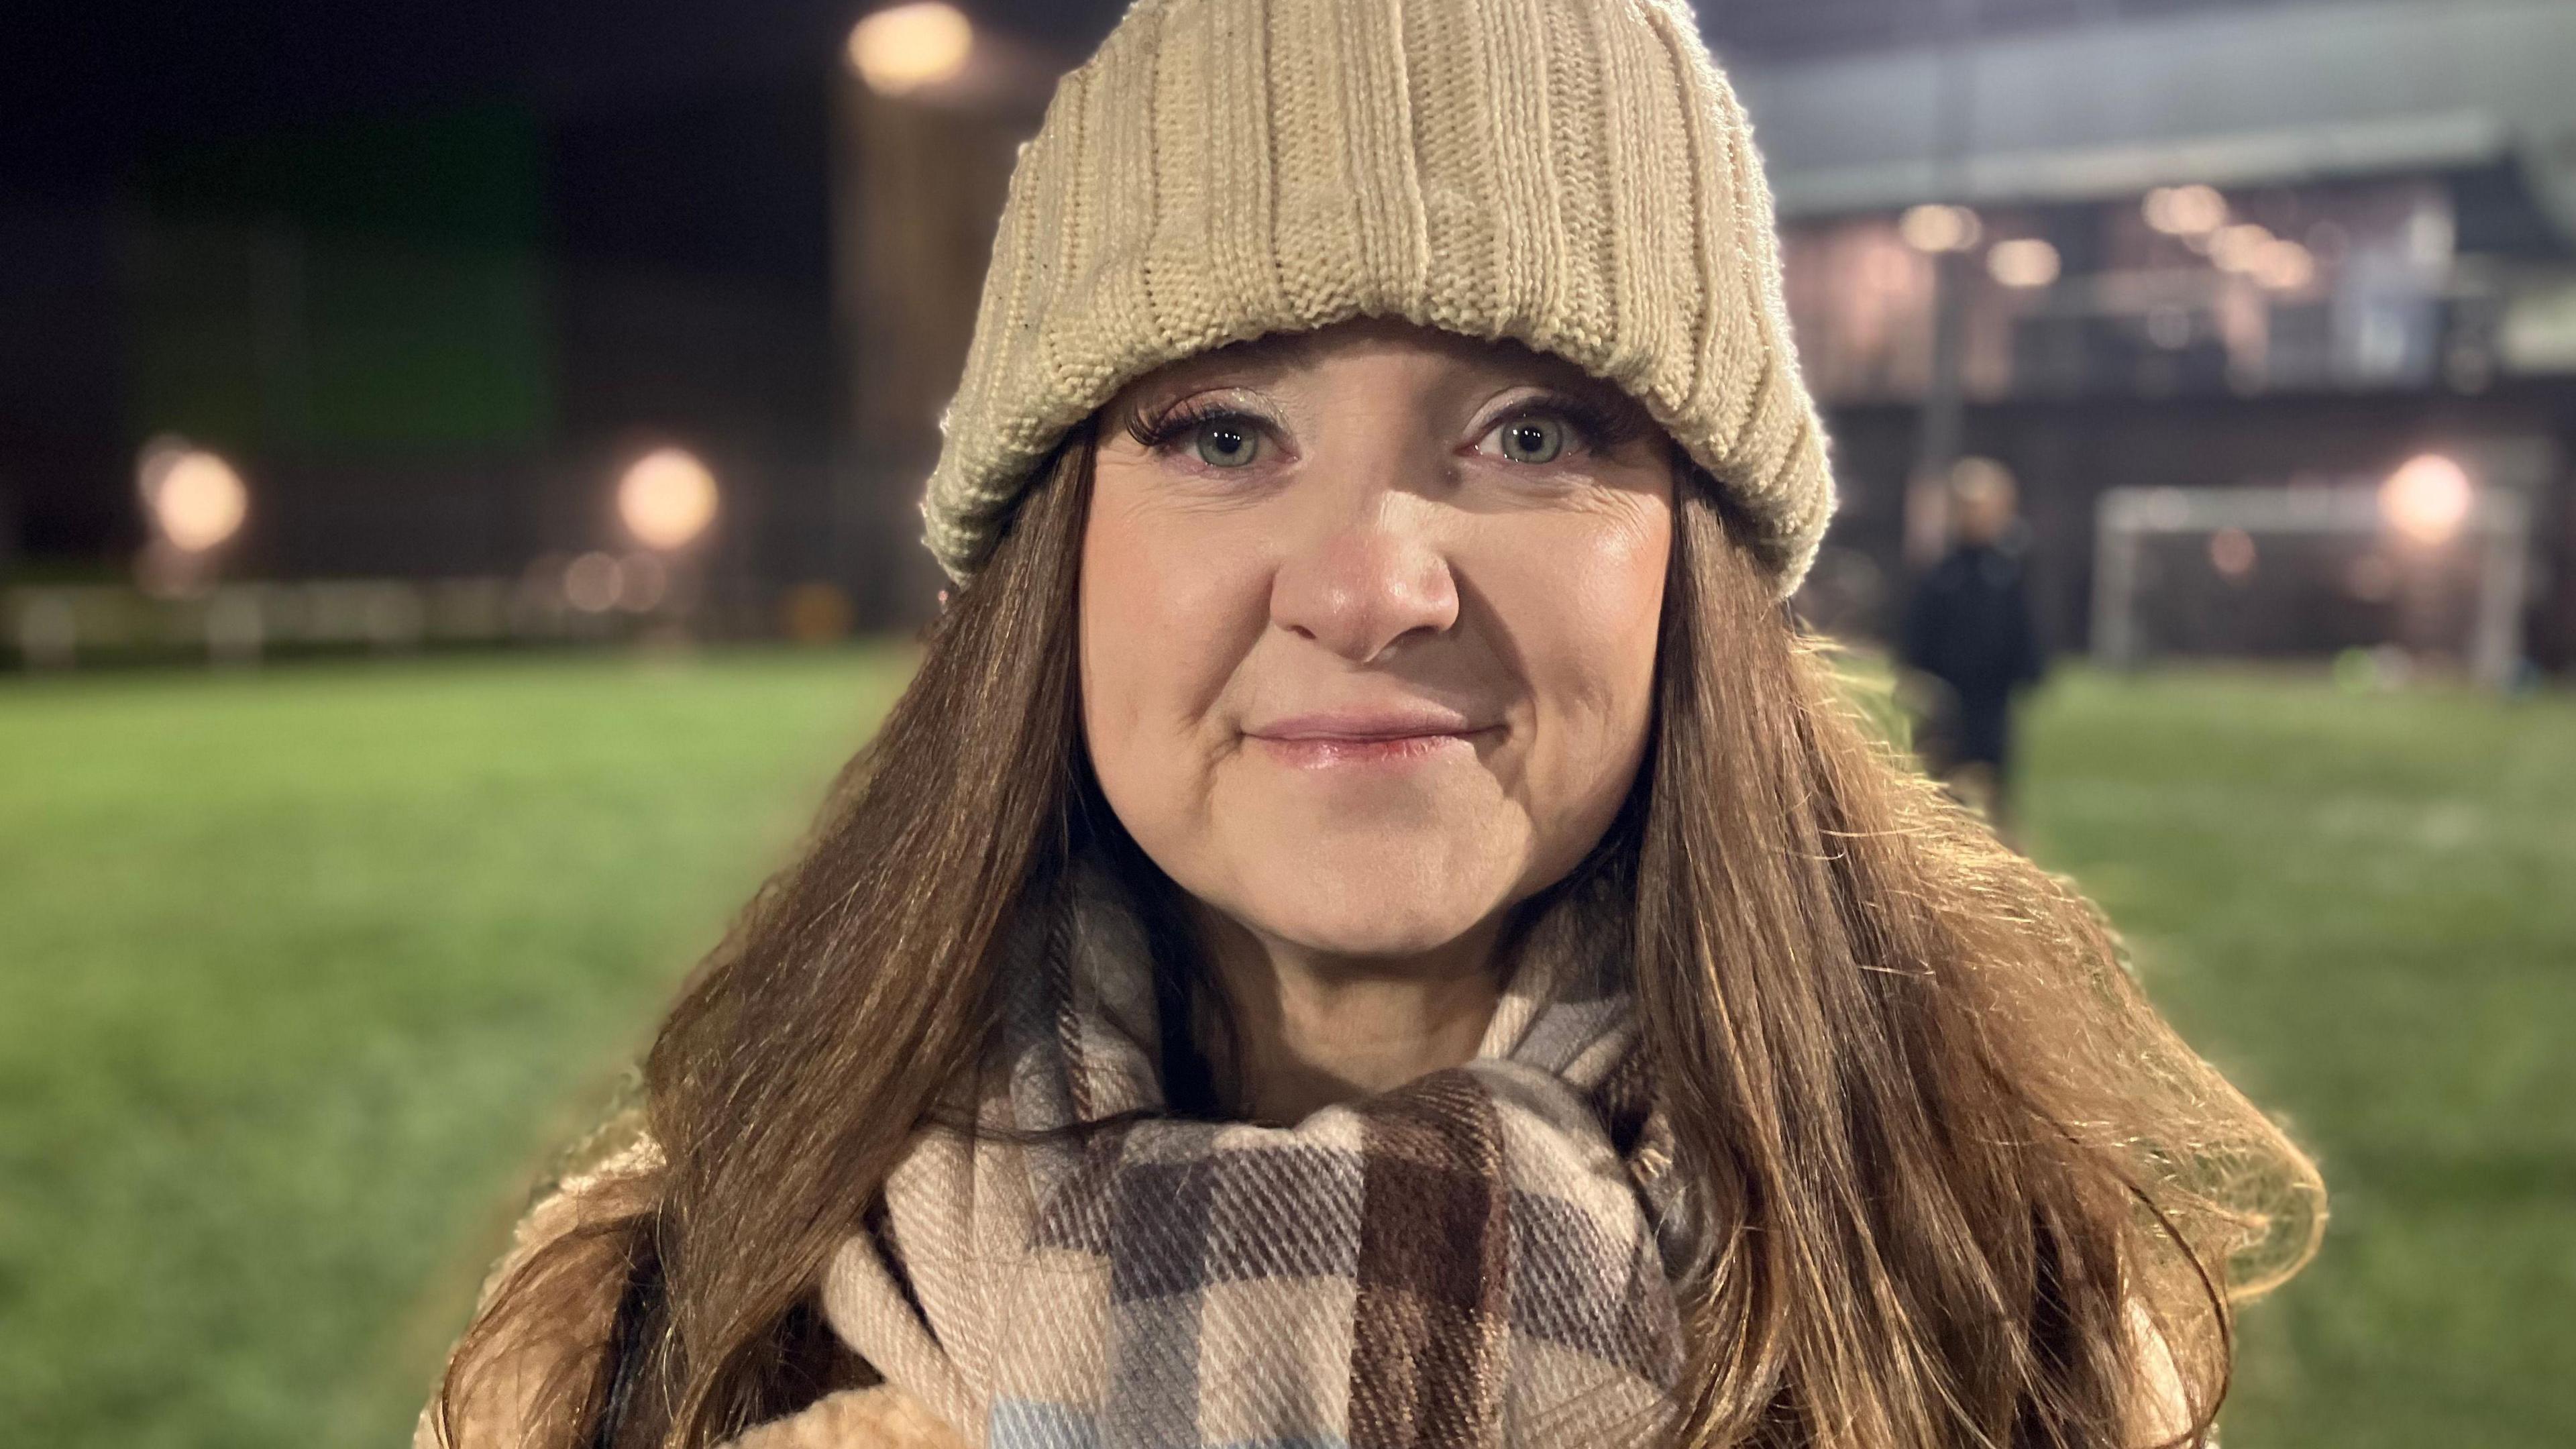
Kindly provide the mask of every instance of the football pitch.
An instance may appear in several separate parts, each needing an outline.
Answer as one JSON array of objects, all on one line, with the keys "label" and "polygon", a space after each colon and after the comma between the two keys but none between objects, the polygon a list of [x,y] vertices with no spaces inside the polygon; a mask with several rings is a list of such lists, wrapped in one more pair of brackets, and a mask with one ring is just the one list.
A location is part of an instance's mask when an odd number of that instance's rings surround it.
[{"label": "football pitch", "polygon": [[[0,1442],[67,1449],[398,1444],[536,1168],[596,1111],[678,979],[802,828],[826,781],[899,692],[911,653],[896,647],[830,652],[392,662],[0,683]],[[2028,716],[2027,843],[2096,896],[2129,937],[2143,981],[2186,1035],[2317,1152],[2334,1198],[2326,1249],[2304,1277],[2246,1313],[2228,1449],[2576,1444],[2576,965],[2576,699],[2561,691],[2510,702],[2439,690],[2346,695],[2319,676],[2191,671],[2120,680],[2078,672],[2057,679]]]}]

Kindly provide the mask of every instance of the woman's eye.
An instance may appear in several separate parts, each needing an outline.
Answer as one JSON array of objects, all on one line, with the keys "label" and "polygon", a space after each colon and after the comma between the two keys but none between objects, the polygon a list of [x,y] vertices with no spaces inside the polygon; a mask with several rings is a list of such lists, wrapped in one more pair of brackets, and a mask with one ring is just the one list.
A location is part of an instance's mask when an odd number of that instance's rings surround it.
[{"label": "woman's eye", "polygon": [[1528,464],[1544,464],[1558,458],[1566,443],[1566,425],[1563,420],[1545,416],[1532,416],[1506,421],[1487,436],[1496,442],[1503,456],[1511,461]]},{"label": "woman's eye", "polygon": [[1258,453],[1259,434],[1241,423],[1219,420],[1203,424],[1196,430],[1196,453],[1202,461],[1219,468],[1234,468],[1248,465]]}]

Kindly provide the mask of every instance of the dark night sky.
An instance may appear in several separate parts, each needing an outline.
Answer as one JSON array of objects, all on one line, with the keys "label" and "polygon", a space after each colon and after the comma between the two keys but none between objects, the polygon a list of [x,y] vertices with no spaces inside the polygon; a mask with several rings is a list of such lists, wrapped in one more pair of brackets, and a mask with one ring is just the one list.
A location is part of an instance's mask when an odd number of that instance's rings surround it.
[{"label": "dark night sky", "polygon": [[[833,63],[851,20],[873,6],[851,0],[621,0],[616,5],[575,0],[377,0],[201,0],[143,5],[19,1],[0,9],[0,47],[8,75],[0,90],[0,184],[19,190],[100,180],[175,140],[478,101],[515,102],[564,122],[649,108],[676,94],[791,84]],[[1117,7],[1106,0],[972,0],[973,14],[1079,56],[1114,22]]]},{"label": "dark night sky", "polygon": [[[0,184],[97,175],[175,134],[249,128],[472,99],[517,100],[558,118],[649,103],[663,93],[773,82],[830,62],[850,24],[879,0],[343,0],[164,0],[151,4],[66,0],[9,0],[0,18]],[[1925,41],[1948,8],[1934,0],[1696,0],[1721,59]],[[972,15],[1079,58],[1114,24],[1122,0],[962,0]],[[1968,0],[1977,27],[1991,31],[2133,14],[2282,0]]]},{"label": "dark night sky", "polygon": [[[774,441],[820,438],[830,403],[827,88],[850,24],[871,0],[533,0],[216,0],[145,4],[0,3],[0,475],[0,556],[86,556],[130,542],[129,436],[145,423],[133,329],[112,221],[139,194],[156,209],[264,207],[282,189],[297,214],[392,228],[542,249],[559,267],[539,347],[553,376],[495,414],[455,405],[490,430],[534,406],[574,438],[646,418],[744,428]],[[1114,5],[973,0],[977,17],[1078,57],[1115,19]],[[443,317],[423,314],[384,323],[442,335]],[[337,332],[364,342],[381,321],[346,317]],[[434,381],[453,394],[473,379],[452,365]],[[322,174],[274,176],[280,159]],[[436,420],[439,403],[423,402],[409,421]],[[389,157],[399,184],[374,178]],[[744,346],[768,366],[739,365]]]}]

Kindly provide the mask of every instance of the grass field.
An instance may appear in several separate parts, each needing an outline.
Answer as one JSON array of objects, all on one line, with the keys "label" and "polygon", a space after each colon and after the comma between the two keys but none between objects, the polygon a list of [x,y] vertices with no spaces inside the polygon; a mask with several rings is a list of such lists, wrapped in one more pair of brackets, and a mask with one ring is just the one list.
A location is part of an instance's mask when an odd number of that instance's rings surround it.
[{"label": "grass field", "polygon": [[2316,682],[2206,675],[2131,684],[2097,678],[2062,681],[2032,723],[2033,854],[2080,880],[2131,938],[2147,988],[2186,1036],[2259,1102],[2282,1113],[2322,1161],[2334,1214],[2323,1252],[2308,1273],[2248,1313],[2229,1446],[2563,1446],[2576,1444],[2576,1037],[2576,700],[2562,693],[2509,705],[2465,694],[2341,695]]},{"label": "grass field", "polygon": [[[901,687],[896,654],[859,652],[656,662],[601,658],[283,668],[250,678],[178,675],[0,685],[0,1442],[75,1449],[397,1444],[533,1169],[598,1100],[675,980],[802,825],[822,783]],[[2318,1150],[2336,1197],[2328,1247],[2307,1276],[2248,1314],[2229,1448],[2576,1444],[2576,1050],[2576,700],[2334,694],[2322,681],[2199,674],[2132,681],[2066,677],[2033,714],[2027,811],[2033,850],[2092,889],[2129,933],[2148,987],[2186,1032]]]},{"label": "grass field", "polygon": [[863,737],[901,682],[895,659],[830,656],[681,665],[599,659],[279,670],[260,678],[137,677],[0,691],[0,1272],[0,1444],[70,1449],[261,1449],[402,1443],[421,1385],[506,1226],[507,1195],[606,1090],[613,1056],[637,1043],[661,997],[798,830],[831,767]]}]

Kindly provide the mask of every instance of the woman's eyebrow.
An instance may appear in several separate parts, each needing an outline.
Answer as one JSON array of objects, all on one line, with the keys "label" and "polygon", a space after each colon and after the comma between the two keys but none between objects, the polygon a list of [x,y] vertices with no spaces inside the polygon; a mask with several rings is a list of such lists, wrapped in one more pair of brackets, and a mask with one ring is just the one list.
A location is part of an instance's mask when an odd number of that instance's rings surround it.
[{"label": "woman's eyebrow", "polygon": [[1164,415],[1177,407],[1182,399],[1205,394],[1222,394],[1239,390],[1254,390],[1272,374],[1249,376],[1229,369],[1194,376],[1178,377],[1139,389],[1122,405],[1108,414],[1114,418],[1144,420]]},{"label": "woman's eyebrow", "polygon": [[1173,366],[1168,376],[1175,385],[1198,385],[1211,375],[1240,372],[1262,379],[1273,377],[1309,359],[1319,342],[1312,332],[1272,333],[1205,351]]},{"label": "woman's eyebrow", "polygon": [[1548,369],[1518,374],[1516,381],[1573,397],[1588,402],[1611,416],[1651,416],[1640,400],[1617,385],[1578,369]]}]

